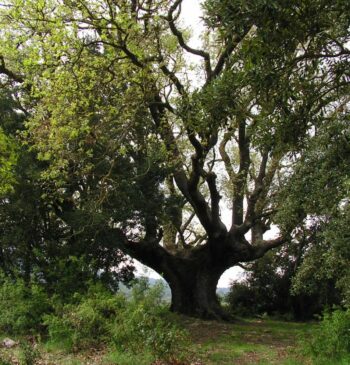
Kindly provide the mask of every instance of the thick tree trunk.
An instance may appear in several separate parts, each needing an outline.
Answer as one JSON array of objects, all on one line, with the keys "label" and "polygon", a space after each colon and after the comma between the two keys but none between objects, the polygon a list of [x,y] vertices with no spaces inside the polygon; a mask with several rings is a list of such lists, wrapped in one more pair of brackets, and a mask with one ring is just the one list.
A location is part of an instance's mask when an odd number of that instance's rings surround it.
[{"label": "thick tree trunk", "polygon": [[135,244],[133,247],[129,246],[128,253],[132,256],[161,274],[170,286],[172,295],[171,310],[178,313],[196,317],[207,318],[225,319],[225,314],[221,307],[216,294],[216,289],[218,281],[223,272],[232,265],[228,264],[224,259],[221,259],[211,252],[209,246],[203,246],[196,249],[183,250],[173,253],[168,251],[162,247],[157,245],[152,246],[139,244]]},{"label": "thick tree trunk", "polygon": [[168,250],[156,243],[152,244],[142,243],[127,243],[124,247],[130,255],[161,274],[170,286],[172,294],[171,310],[178,313],[208,319],[228,319],[218,300],[216,293],[217,284],[224,271],[240,262],[246,262],[259,258],[269,249],[277,245],[278,241],[271,241],[267,245],[254,247],[247,242],[242,235],[234,236],[227,234],[209,241],[204,245],[197,247],[178,250]]},{"label": "thick tree trunk", "polygon": [[[223,319],[226,317],[217,298],[216,291],[217,284],[221,274],[215,270],[211,271],[198,269],[199,270],[190,270],[186,269],[179,273],[172,273],[168,279],[172,295],[171,310],[178,313],[208,319]],[[186,271],[189,275],[186,275]]]}]

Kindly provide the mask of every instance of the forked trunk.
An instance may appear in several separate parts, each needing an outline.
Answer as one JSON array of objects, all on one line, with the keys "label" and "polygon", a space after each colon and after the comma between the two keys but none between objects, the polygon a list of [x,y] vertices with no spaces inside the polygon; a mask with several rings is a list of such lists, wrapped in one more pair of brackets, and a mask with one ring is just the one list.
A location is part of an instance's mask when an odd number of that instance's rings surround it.
[{"label": "forked trunk", "polygon": [[[214,241],[208,241],[207,244],[191,249],[185,249],[178,251],[164,248],[159,245],[143,245],[137,244],[128,247],[130,255],[161,274],[170,286],[172,295],[171,310],[178,313],[208,319],[222,319],[227,320],[229,318],[221,306],[216,293],[217,284],[224,271],[240,262],[246,262],[259,258],[265,253],[268,248],[260,246],[254,247],[245,241],[244,237],[238,236],[223,235]],[[273,247],[276,243],[272,242],[269,247]]]}]

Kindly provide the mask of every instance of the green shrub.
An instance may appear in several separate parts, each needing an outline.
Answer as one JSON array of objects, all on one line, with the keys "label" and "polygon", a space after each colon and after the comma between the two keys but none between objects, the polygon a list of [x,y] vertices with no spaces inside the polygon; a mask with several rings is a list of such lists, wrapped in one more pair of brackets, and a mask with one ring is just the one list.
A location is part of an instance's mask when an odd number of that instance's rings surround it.
[{"label": "green shrub", "polygon": [[49,342],[70,351],[76,349],[86,348],[93,344],[98,344],[108,340],[110,326],[119,312],[123,312],[126,305],[126,300],[124,296],[114,294],[107,290],[101,285],[94,285],[89,288],[87,295],[76,295],[74,303],[66,304],[55,304],[55,312],[45,317],[45,324],[48,328]]},{"label": "green shrub", "polygon": [[174,357],[178,357],[183,351],[186,340],[186,333],[175,325],[167,322],[161,317],[155,313],[148,313],[141,303],[137,308],[130,309],[125,312],[123,317],[118,318],[118,321],[115,325],[112,334],[112,338],[116,348],[122,351],[127,351],[135,354],[149,351],[155,358],[164,359],[168,359]]},{"label": "green shrub", "polygon": [[43,316],[51,310],[50,302],[47,296],[39,286],[35,284],[26,285],[22,280],[12,281],[7,278],[0,277],[0,330],[8,334],[27,334],[42,331]]},{"label": "green shrub", "polygon": [[[164,287],[160,284],[149,288],[147,280],[140,280],[133,286],[131,298],[127,300],[124,295],[112,293],[100,284],[90,285],[87,294],[75,294],[68,303],[63,302],[61,297],[53,297],[49,299],[39,286],[35,285],[26,286],[23,281],[12,282],[3,278],[0,287],[0,329],[7,333],[22,334],[37,333],[46,329],[48,338],[47,346],[73,351],[105,343],[114,345],[113,353],[120,363],[130,363],[147,354],[146,358],[169,360],[183,357],[187,344],[187,333],[170,321],[167,306],[162,300]],[[34,364],[38,354],[29,346],[23,345],[21,351],[22,363],[26,365]]]},{"label": "green shrub", "polygon": [[323,318],[319,325],[313,332],[310,340],[306,342],[305,348],[308,353],[312,355],[314,359],[316,359],[317,363],[333,364],[345,362],[343,363],[350,363],[350,309],[344,310],[337,309],[332,312],[326,312],[323,316]]},{"label": "green shrub", "polygon": [[126,364],[135,360],[141,354],[147,354],[155,359],[169,359],[180,356],[184,351],[187,338],[185,332],[170,322],[167,317],[168,308],[162,301],[163,289],[162,285],[157,285],[151,288],[145,280],[140,280],[134,285],[131,298],[127,300],[123,295],[116,295],[105,289],[100,285],[92,285],[86,295],[76,295],[73,302],[68,304],[63,304],[58,301],[54,306],[54,312],[46,316],[44,322],[48,329],[49,345],[62,348],[69,351],[85,348],[112,341],[115,349],[112,353],[121,361]]},{"label": "green shrub", "polygon": [[21,346],[20,363],[22,365],[35,365],[40,358],[41,357],[39,351],[30,344],[27,342],[22,342],[20,348]]},{"label": "green shrub", "polygon": [[112,340],[118,352],[126,351],[134,355],[142,353],[149,353],[157,359],[169,360],[173,358],[178,358],[186,355],[186,351],[188,338],[187,333],[169,321],[167,314],[168,310],[167,306],[162,301],[162,297],[164,288],[161,284],[150,288],[145,281],[141,281],[133,287],[132,296],[123,315],[118,317],[112,329]]},{"label": "green shrub", "polygon": [[225,301],[227,302],[229,312],[234,315],[245,316],[249,316],[257,314],[256,302],[256,295],[246,283],[232,283],[229,291],[225,297]]}]

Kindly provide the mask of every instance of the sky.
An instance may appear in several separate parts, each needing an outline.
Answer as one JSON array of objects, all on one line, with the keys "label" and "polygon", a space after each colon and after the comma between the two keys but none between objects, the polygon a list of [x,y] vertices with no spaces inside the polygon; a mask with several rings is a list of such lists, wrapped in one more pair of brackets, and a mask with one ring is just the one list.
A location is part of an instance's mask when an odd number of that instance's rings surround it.
[{"label": "sky", "polygon": [[200,36],[204,29],[202,22],[200,18],[202,13],[200,3],[201,5],[201,1],[191,0],[183,0],[182,11],[182,18],[186,26],[191,27],[192,33],[192,37],[190,41],[190,46],[196,46],[200,45]]}]

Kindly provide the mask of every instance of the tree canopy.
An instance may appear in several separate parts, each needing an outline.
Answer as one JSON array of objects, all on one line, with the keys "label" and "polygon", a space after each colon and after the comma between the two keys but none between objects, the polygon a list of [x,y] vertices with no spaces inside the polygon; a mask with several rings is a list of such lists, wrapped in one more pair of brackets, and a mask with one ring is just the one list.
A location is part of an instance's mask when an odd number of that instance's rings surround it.
[{"label": "tree canopy", "polygon": [[[299,226],[307,226],[312,214],[322,218],[335,216],[348,206],[349,138],[349,26],[350,4],[346,0],[241,1],[209,0],[202,2],[204,29],[201,49],[190,46],[190,31],[181,22],[182,0],[119,0],[34,1],[7,0],[1,10],[0,70],[2,83],[17,101],[26,121],[18,138],[27,145],[43,167],[36,178],[45,189],[45,198],[60,220],[59,228],[69,226],[73,238],[81,233],[102,235],[100,242],[109,242],[115,250],[120,249],[164,275],[172,290],[172,309],[186,314],[217,317],[222,315],[215,294],[215,287],[220,276],[226,269],[239,263],[258,259],[271,249],[291,240]],[[14,157],[8,159],[0,173],[5,175],[17,161]],[[11,136],[0,136],[0,147],[12,144]],[[270,227],[277,227],[278,235],[267,240]],[[199,60],[192,66],[189,55]]]}]

